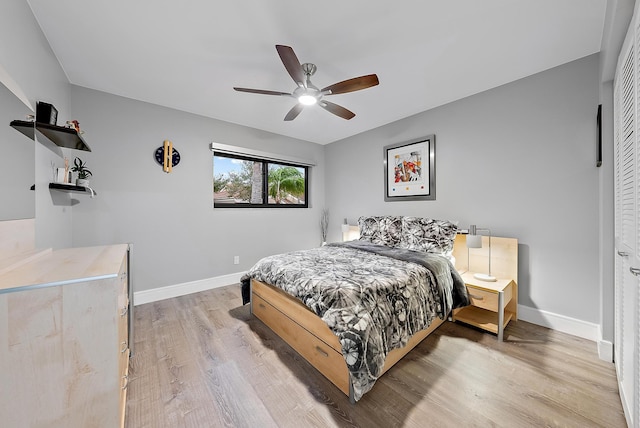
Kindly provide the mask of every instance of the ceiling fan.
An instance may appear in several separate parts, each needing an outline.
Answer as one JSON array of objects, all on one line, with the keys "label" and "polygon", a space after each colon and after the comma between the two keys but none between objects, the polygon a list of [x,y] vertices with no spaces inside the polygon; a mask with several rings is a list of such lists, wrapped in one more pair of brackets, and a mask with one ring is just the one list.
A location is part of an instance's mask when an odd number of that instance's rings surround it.
[{"label": "ceiling fan", "polygon": [[290,121],[296,118],[306,106],[317,104],[327,111],[347,120],[352,119],[356,114],[339,105],[325,100],[324,96],[347,93],[368,88],[380,84],[376,74],[371,74],[350,79],[333,84],[321,89],[319,89],[311,83],[310,77],[314,75],[317,69],[316,65],[309,63],[300,64],[299,60],[291,47],[282,45],[276,45],[276,49],[287,71],[297,85],[293,93],[237,87],[233,87],[236,91],[268,95],[286,96],[295,98],[299,101],[287,114],[283,120]]}]

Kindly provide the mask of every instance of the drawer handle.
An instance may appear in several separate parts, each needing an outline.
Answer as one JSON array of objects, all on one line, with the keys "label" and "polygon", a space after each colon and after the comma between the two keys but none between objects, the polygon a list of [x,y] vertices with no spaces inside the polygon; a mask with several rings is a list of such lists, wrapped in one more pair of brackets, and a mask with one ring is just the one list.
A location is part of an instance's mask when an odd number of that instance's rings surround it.
[{"label": "drawer handle", "polygon": [[128,345],[126,341],[124,341],[121,343],[122,347],[120,352],[123,353],[125,353],[128,348]]},{"label": "drawer handle", "polygon": [[127,315],[129,308],[128,304],[127,306],[122,309],[120,316],[123,317]]},{"label": "drawer handle", "polygon": [[263,303],[259,303],[258,306],[261,308],[266,309],[266,307]]},{"label": "drawer handle", "polygon": [[129,379],[128,375],[125,375],[121,377],[124,381],[124,383],[121,389],[124,390],[128,389]]},{"label": "drawer handle", "polygon": [[330,355],[327,352],[318,346],[316,346],[315,349],[321,354],[325,357],[327,357]]},{"label": "drawer handle", "polygon": [[469,297],[470,297],[476,300],[483,300],[484,298],[483,296],[479,296],[468,293]]},{"label": "drawer handle", "polygon": [[626,252],[621,251],[617,251],[617,254],[622,257],[628,257],[629,254]]},{"label": "drawer handle", "polygon": [[631,273],[635,276],[640,276],[640,268],[638,268],[630,267],[629,269]]}]

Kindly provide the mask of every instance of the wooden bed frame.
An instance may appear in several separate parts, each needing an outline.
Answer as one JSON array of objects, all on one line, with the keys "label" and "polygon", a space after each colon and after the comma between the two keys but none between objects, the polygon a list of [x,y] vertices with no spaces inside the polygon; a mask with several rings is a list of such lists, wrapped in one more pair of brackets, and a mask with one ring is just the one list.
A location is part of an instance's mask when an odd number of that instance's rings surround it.
[{"label": "wooden bed frame", "polygon": [[[271,329],[336,386],[355,404],[354,393],[349,374],[338,339],[324,321],[298,300],[274,286],[251,279],[251,312]],[[436,317],[430,326],[412,336],[404,348],[392,350],[387,356],[382,374],[388,370],[445,321]],[[461,270],[468,270],[467,252],[464,235],[458,235],[455,240],[453,253],[456,258],[456,269]],[[492,238],[492,262],[500,253],[501,240]]]},{"label": "wooden bed frame", "polygon": [[[286,342],[344,393],[348,396],[351,402],[355,404],[350,376],[343,356],[338,338],[329,328],[324,321],[298,300],[275,287],[256,280],[251,280],[251,312]],[[408,343],[404,348],[392,350],[387,356],[382,374],[390,368],[440,325],[445,321],[436,317],[430,326],[411,337]]]}]

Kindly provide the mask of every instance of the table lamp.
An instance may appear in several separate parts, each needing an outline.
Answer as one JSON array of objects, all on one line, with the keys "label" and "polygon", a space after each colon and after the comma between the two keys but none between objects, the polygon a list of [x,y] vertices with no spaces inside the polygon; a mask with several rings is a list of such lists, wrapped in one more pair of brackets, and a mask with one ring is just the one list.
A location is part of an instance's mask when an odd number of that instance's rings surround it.
[{"label": "table lamp", "polygon": [[480,273],[475,273],[474,276],[476,279],[484,281],[494,282],[498,279],[491,275],[491,233],[489,229],[485,229],[477,228],[476,225],[469,225],[469,233],[466,238],[466,245],[468,249],[468,263],[470,269],[470,257],[469,248],[482,248],[482,235],[477,234],[478,231],[484,231],[488,232],[489,255],[488,260],[488,274]]}]

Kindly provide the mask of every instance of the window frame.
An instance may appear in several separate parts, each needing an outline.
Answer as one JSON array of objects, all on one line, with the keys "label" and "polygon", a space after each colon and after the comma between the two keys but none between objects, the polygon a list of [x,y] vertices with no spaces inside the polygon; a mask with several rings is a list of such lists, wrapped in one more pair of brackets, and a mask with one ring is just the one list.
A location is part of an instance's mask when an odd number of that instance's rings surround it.
[{"label": "window frame", "polygon": [[[262,164],[262,191],[261,191],[263,203],[259,204],[249,202],[245,203],[221,203],[216,201],[214,195],[213,206],[215,208],[309,208],[309,179],[310,165],[303,164],[285,160],[280,160],[273,158],[264,158],[257,156],[246,155],[234,153],[230,153],[226,151],[220,151],[213,149],[212,164],[213,169],[212,180],[212,186],[215,186],[215,176],[214,157],[221,157],[246,161],[257,162]],[[269,203],[269,197],[268,168],[270,164],[274,164],[304,169],[304,204],[281,204]]]}]

